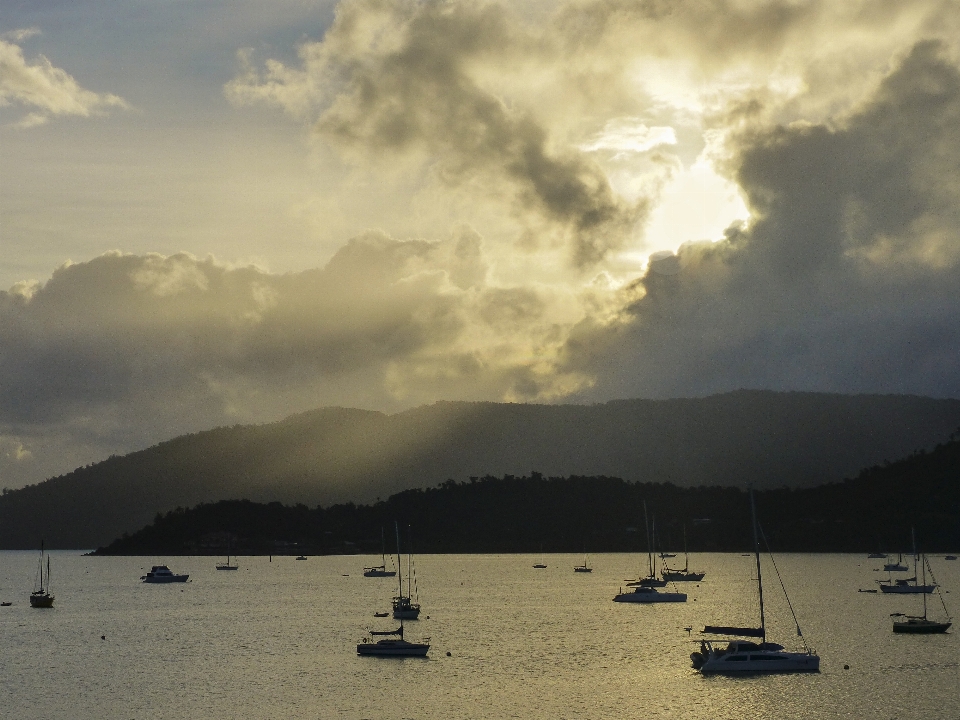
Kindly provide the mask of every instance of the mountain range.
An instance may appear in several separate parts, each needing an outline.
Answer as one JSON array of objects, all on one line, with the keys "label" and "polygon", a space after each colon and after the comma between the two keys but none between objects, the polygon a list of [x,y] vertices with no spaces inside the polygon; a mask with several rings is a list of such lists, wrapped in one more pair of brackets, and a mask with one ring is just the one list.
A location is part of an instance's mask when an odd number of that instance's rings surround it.
[{"label": "mountain range", "polygon": [[494,403],[440,402],[394,414],[346,408],[322,408],[269,424],[223,427],[179,437],[124,456],[115,456],[23,489],[5,490],[0,498],[0,548],[34,548],[44,539],[48,548],[94,548],[139,529],[171,509],[229,499],[321,505],[370,502],[405,489],[433,487],[448,480],[464,481],[479,476],[510,476],[537,472],[549,476],[607,476],[631,482],[668,483],[680,487],[813,487],[855,476],[863,469],[934,447],[960,428],[960,400],[888,395],[852,395],[759,391],[738,391],[703,398],[660,400],[621,400],[592,405],[545,405]]}]

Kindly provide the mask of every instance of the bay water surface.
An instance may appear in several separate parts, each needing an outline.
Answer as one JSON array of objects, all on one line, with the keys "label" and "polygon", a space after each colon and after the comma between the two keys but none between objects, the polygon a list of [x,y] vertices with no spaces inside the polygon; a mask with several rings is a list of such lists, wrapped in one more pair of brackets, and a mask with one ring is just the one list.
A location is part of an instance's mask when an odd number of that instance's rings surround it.
[{"label": "bay water surface", "polygon": [[[858,592],[877,587],[879,561],[860,555],[777,555],[776,560],[805,637],[822,658],[820,674],[704,678],[691,669],[689,659],[703,624],[754,625],[758,622],[754,558],[737,554],[700,554],[691,557],[691,569],[707,571],[703,582],[675,584],[689,595],[687,603],[640,605],[612,603],[613,596],[646,567],[646,556],[614,553],[588,557],[593,573],[574,573],[583,555],[545,555],[546,570],[532,569],[540,555],[425,555],[414,558],[422,619],[405,623],[406,639],[431,641],[427,659],[358,657],[355,646],[368,630],[396,628],[397,620],[375,618],[396,592],[395,578],[363,578],[361,567],[379,562],[379,556],[240,557],[238,572],[216,571],[217,557],[87,557],[79,551],[52,552],[54,609],[29,608],[39,552],[0,552],[0,600],[13,603],[0,609],[0,716],[81,720],[393,718],[811,718],[960,718],[960,644],[956,633],[928,636],[893,635],[890,612],[920,612],[921,597]],[[774,568],[764,559],[764,583],[769,639],[792,649],[800,644]],[[960,613],[960,564],[936,556],[930,558],[949,610]],[[145,585],[138,578],[159,562],[191,577],[185,584]],[[931,617],[942,616],[939,599],[929,596]]]}]

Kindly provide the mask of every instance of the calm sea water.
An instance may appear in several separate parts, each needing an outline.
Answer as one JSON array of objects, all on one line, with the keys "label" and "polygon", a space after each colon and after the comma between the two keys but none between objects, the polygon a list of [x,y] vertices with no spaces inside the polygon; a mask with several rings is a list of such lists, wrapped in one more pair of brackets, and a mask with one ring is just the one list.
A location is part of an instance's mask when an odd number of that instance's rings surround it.
[{"label": "calm sea water", "polygon": [[[0,609],[0,716],[53,719],[264,718],[291,720],[322,718],[812,718],[960,718],[960,645],[957,634],[912,637],[892,634],[890,612],[919,610],[920,598],[856,592],[876,586],[878,561],[851,555],[783,555],[776,558],[807,640],[821,654],[821,674],[740,678],[702,678],[689,667],[697,632],[704,623],[749,624],[756,621],[752,557],[727,554],[696,555],[690,565],[708,573],[702,583],[685,583],[688,603],[642,606],[611,602],[626,578],[636,578],[646,558],[625,554],[590,556],[591,575],[572,572],[583,556],[546,555],[547,570],[532,569],[540,555],[420,556],[415,559],[423,619],[406,623],[408,640],[431,638],[428,659],[358,658],[354,647],[368,629],[395,626],[396,621],[372,617],[389,607],[395,580],[363,578],[360,569],[380,557],[239,558],[239,572],[216,572],[217,557],[94,558],[63,551],[52,553],[54,609],[31,609],[28,604],[38,553],[0,552],[0,599],[14,604]],[[797,639],[773,569],[764,567],[771,639],[790,647]],[[931,558],[949,609],[960,614],[960,562]],[[143,585],[138,578],[152,564],[161,562],[192,577],[187,584]]]}]

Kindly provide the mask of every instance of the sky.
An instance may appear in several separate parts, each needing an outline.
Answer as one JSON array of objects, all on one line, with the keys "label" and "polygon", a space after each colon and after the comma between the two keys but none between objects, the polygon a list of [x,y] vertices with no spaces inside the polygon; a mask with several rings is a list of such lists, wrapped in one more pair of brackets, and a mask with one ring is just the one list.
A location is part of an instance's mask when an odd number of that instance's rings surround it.
[{"label": "sky", "polygon": [[5,0],[0,6],[0,486],[15,488],[180,435],[223,425],[269,422],[322,405],[395,411],[441,400],[592,403],[619,398],[695,397],[737,389],[960,396],[960,4],[941,0],[581,0],[431,2],[411,0],[113,0]]}]

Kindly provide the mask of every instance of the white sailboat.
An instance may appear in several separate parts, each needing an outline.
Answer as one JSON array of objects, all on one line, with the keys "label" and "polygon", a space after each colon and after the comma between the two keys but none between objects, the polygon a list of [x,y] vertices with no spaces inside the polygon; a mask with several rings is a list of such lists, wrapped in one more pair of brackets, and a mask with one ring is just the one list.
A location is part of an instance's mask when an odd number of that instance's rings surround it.
[{"label": "white sailboat", "polygon": [[898,558],[896,562],[888,562],[883,565],[883,571],[892,572],[906,572],[908,568],[903,562],[902,553],[898,553]]},{"label": "white sailboat", "polygon": [[648,571],[646,576],[642,576],[633,581],[628,581],[625,583],[627,587],[665,587],[668,582],[664,579],[656,576],[653,547],[654,545],[654,540],[647,514],[647,508],[644,500],[644,520],[647,548]]},{"label": "white sailboat", "polygon": [[[412,574],[413,561],[412,560],[412,552],[408,552],[408,595],[404,595],[402,585],[402,573],[398,573],[398,595],[392,599],[393,619],[418,619],[420,612],[420,606],[418,602],[414,602],[411,594],[411,588],[415,588],[415,578]],[[399,532],[397,527],[397,554],[398,567],[401,563],[400,554]],[[416,592],[412,592],[412,596],[416,596]]]},{"label": "white sailboat", "polygon": [[647,523],[646,503],[644,503],[645,524],[647,533],[648,555],[648,576],[626,584],[635,589],[624,592],[622,587],[612,601],[623,603],[645,603],[687,602],[687,597],[686,593],[664,591],[657,589],[666,586],[667,580],[655,576],[654,544],[655,526]]},{"label": "white sailboat", "polygon": [[49,592],[50,586],[50,557],[46,554],[46,579],[44,576],[44,551],[43,542],[41,542],[41,550],[38,571],[38,583],[35,583],[35,588],[30,597],[30,606],[36,608],[52,608],[56,597]]},{"label": "white sailboat", "polygon": [[689,554],[687,550],[687,545],[685,524],[683,530],[684,544],[685,566],[681,569],[677,569],[669,568],[664,564],[661,569],[661,575],[664,580],[669,581],[701,581],[705,576],[705,572],[690,571],[689,566]]},{"label": "white sailboat", "polygon": [[588,573],[592,572],[592,568],[588,566],[587,559],[587,555],[585,551],[584,556],[583,565],[574,566],[574,572],[581,573]]},{"label": "white sailboat", "polygon": [[[819,672],[819,656],[805,646],[804,651],[786,651],[782,645],[767,642],[763,598],[763,590],[759,544],[754,500],[752,490],[750,496],[755,548],[760,619],[760,626],[756,628],[721,626],[705,626],[703,633],[733,636],[724,647],[715,647],[710,640],[701,640],[700,650],[691,653],[692,666],[704,675],[713,674],[736,675],[741,674],[772,673]],[[757,638],[760,642],[735,639],[741,637]],[[798,636],[803,640],[802,633],[794,615]]]},{"label": "white sailboat", "polygon": [[546,569],[547,565],[544,563],[543,552],[543,547],[541,543],[541,556],[540,561],[532,566],[535,569]]},{"label": "white sailboat", "polygon": [[926,584],[926,573],[929,572],[938,596],[941,602],[946,619],[941,621],[930,620],[928,616],[927,593],[922,593],[923,605],[923,612],[921,616],[913,616],[902,613],[892,613],[891,617],[899,618],[893,622],[893,632],[900,634],[935,634],[944,633],[952,625],[952,621],[936,582],[927,558],[923,555],[921,563],[921,571],[923,575],[923,583]]},{"label": "white sailboat", "polygon": [[227,545],[227,550],[226,561],[223,563],[217,563],[216,570],[221,571],[234,571],[238,569],[238,565],[230,562],[230,555],[231,545],[229,539]]},{"label": "white sailboat", "polygon": [[363,570],[363,577],[393,577],[397,574],[395,570],[387,570],[385,563],[385,546],[383,530],[381,526],[381,541],[382,545],[381,560],[381,565],[366,567]]},{"label": "white sailboat", "polygon": [[932,593],[936,588],[936,584],[918,583],[917,573],[919,562],[919,557],[916,552],[916,545],[914,531],[915,530],[911,529],[911,535],[913,548],[914,562],[914,577],[893,579],[892,575],[886,580],[878,581],[879,587],[882,593],[891,594],[927,594]]}]

